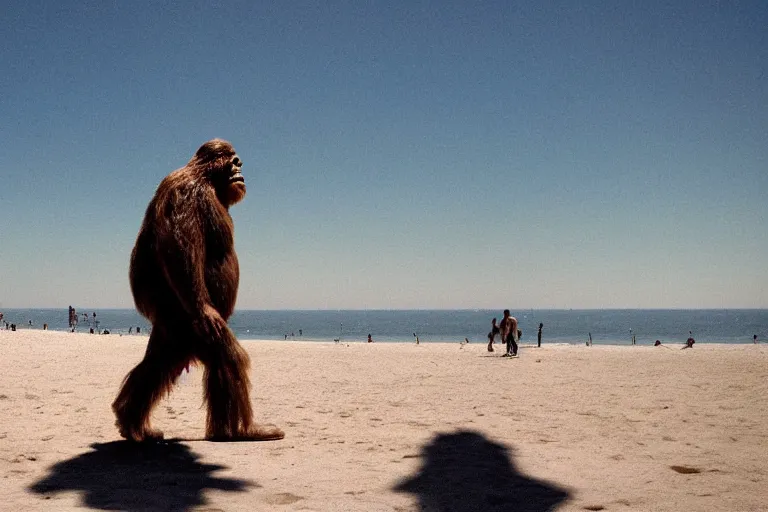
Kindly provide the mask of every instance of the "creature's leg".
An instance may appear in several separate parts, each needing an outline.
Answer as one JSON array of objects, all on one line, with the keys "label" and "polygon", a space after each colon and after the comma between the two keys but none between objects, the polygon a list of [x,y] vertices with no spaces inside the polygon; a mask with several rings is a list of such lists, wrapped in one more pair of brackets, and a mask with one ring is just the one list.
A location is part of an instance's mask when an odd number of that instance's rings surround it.
[{"label": "creature's leg", "polygon": [[144,358],[126,377],[119,393],[112,406],[117,418],[116,425],[124,438],[133,441],[155,440],[162,439],[163,435],[161,431],[150,428],[150,415],[153,407],[162,396],[170,391],[180,373],[180,369],[189,361],[189,357],[176,352],[171,341],[167,336],[168,330],[163,326],[154,324]]},{"label": "creature's leg", "polygon": [[206,436],[214,440],[263,440],[280,439],[284,437],[284,433],[275,427],[255,425],[252,420],[253,414],[249,396],[250,382],[249,376],[250,360],[247,353],[237,341],[230,330],[226,330],[219,339],[203,341],[199,357],[205,366],[205,397],[208,407],[207,415]]}]

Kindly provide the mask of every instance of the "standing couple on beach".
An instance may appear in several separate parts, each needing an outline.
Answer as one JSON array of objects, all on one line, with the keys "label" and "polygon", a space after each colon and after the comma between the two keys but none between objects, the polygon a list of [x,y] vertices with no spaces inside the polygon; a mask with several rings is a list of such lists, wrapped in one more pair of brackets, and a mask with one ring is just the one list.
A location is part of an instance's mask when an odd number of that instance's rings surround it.
[{"label": "standing couple on beach", "polygon": [[492,345],[496,334],[500,334],[502,342],[506,344],[506,351],[501,357],[516,357],[518,350],[517,342],[519,337],[518,323],[515,317],[510,316],[510,310],[504,309],[502,321],[497,327],[495,317],[492,321],[492,329],[488,336],[489,340],[488,349],[489,353],[494,351]]}]

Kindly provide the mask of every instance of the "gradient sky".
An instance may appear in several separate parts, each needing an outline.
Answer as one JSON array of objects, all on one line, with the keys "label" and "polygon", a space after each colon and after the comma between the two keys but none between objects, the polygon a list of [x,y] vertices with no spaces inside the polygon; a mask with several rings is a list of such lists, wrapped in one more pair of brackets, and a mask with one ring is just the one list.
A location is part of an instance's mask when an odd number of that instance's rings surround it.
[{"label": "gradient sky", "polygon": [[249,195],[232,209],[241,268],[239,309],[606,308],[768,307],[768,5],[765,1],[572,2],[502,1],[143,2],[35,0],[3,3],[0,49],[0,307],[133,307],[127,276],[129,255],[148,202],[162,177],[185,164],[202,143],[216,136],[232,141],[244,162]]}]

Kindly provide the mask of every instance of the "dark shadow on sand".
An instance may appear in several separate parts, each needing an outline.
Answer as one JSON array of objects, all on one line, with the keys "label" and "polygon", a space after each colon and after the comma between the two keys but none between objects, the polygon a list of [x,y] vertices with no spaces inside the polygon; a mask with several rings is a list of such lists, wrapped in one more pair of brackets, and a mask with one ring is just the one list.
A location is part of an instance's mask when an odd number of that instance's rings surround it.
[{"label": "dark shadow on sand", "polygon": [[213,477],[211,473],[226,468],[223,466],[199,463],[199,457],[188,446],[175,442],[137,444],[124,441],[90,445],[93,450],[55,464],[49,469],[50,474],[28,488],[33,492],[46,496],[65,491],[77,491],[82,493],[83,506],[104,510],[127,510],[131,511],[162,510],[186,511],[207,503],[203,492],[208,489],[242,492],[259,485],[244,480]]},{"label": "dark shadow on sand", "polygon": [[473,431],[459,431],[455,433],[438,435],[422,451],[423,464],[418,475],[398,484],[393,490],[417,495],[421,512],[445,511],[460,512],[479,511],[512,512],[541,512],[554,510],[569,497],[569,492],[552,484],[525,476],[517,470],[507,448],[489,440],[481,434]]}]

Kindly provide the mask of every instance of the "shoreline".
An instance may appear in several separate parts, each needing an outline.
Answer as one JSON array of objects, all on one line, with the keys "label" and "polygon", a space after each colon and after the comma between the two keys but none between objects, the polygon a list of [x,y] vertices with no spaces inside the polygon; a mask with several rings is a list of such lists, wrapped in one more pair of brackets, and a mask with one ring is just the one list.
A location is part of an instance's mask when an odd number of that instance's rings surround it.
[{"label": "shoreline", "polygon": [[203,440],[205,416],[201,367],[183,374],[171,394],[161,400],[153,414],[153,425],[175,441],[149,449],[120,441],[110,406],[125,374],[143,357],[147,336],[122,337],[118,344],[112,335],[26,330],[0,333],[0,469],[0,497],[9,509],[69,510],[81,506],[97,509],[151,510],[216,508],[238,512],[256,509],[414,511],[430,509],[487,510],[621,510],[708,511],[761,510],[768,480],[768,363],[768,345],[698,344],[689,351],[646,346],[561,346],[523,347],[520,359],[503,359],[480,343],[353,343],[241,340],[251,358],[252,398],[257,422],[275,423],[286,431],[285,440],[259,443],[214,443]]},{"label": "shoreline", "polygon": [[[109,339],[119,338],[148,340],[149,334],[142,333],[138,334],[134,333],[112,332],[104,334],[77,331],[73,333],[65,329],[47,329],[20,327],[15,331],[0,329],[0,337],[6,332],[11,336],[21,333],[49,333],[57,335],[78,336],[84,335],[98,338]],[[544,340],[539,348],[535,342],[518,342],[519,348],[533,348],[542,349],[546,347],[583,347],[587,348],[608,347],[626,348],[641,347],[649,347],[654,348],[653,342],[639,341],[634,345],[629,342],[621,340],[596,341],[590,346],[586,346],[586,342],[548,341]],[[308,343],[313,344],[368,344],[365,339],[355,339],[335,341],[324,339],[313,339],[305,336],[300,339],[286,339],[288,340],[251,337],[238,337],[239,342],[252,342],[286,344]],[[739,341],[715,341],[697,340],[695,347],[704,346],[720,346],[724,347],[752,345],[768,347],[768,343],[761,341],[755,345],[751,340]],[[459,340],[454,341],[421,339],[419,345],[454,345],[487,346],[487,341],[470,341],[469,345]],[[394,340],[385,339],[376,341],[372,344],[391,345],[417,345],[411,340]],[[685,347],[685,341],[670,341],[666,342],[662,341],[662,346],[671,347]],[[497,348],[502,345],[498,340],[492,345]]]}]

